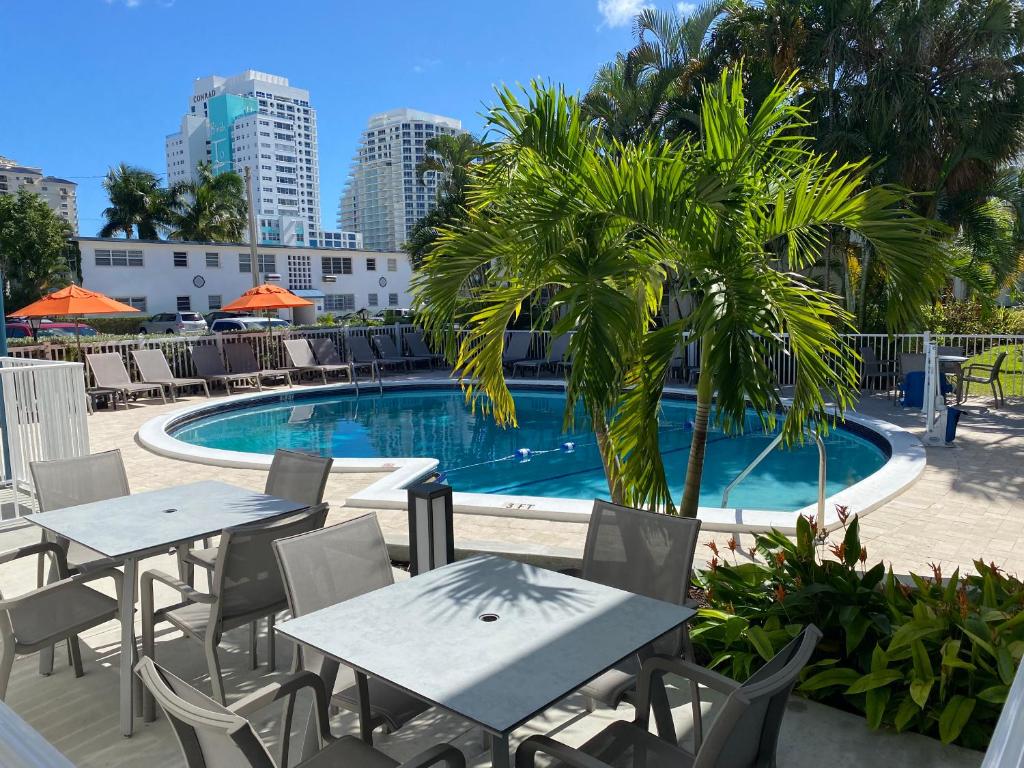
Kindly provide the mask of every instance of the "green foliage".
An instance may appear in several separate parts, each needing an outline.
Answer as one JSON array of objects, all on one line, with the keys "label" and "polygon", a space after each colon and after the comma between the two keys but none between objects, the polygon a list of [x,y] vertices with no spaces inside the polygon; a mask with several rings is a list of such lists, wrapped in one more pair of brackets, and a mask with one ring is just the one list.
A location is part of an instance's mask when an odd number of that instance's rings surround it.
[{"label": "green foliage", "polygon": [[935,333],[946,334],[1004,334],[1017,335],[1024,334],[1024,310],[998,307],[991,303],[974,298],[965,300],[947,300],[929,307],[925,310],[923,318],[923,327]]},{"label": "green foliage", "polygon": [[6,306],[8,313],[24,306],[39,298],[45,293],[67,284],[71,279],[68,240],[72,233],[67,223],[51,210],[41,197],[22,188],[16,195],[0,195],[0,266],[3,272],[3,279],[9,282],[9,294]]},{"label": "green foliage", "polygon": [[112,317],[89,317],[84,323],[95,329],[98,333],[108,335],[137,335],[138,330],[141,320],[145,318],[144,314],[133,314],[128,316]]},{"label": "green foliage", "polygon": [[102,212],[106,222],[98,234],[102,237],[112,237],[122,234],[129,239],[133,237],[150,240],[158,239],[159,228],[166,222],[168,201],[166,190],[161,188],[157,176],[147,170],[122,163],[117,167],[109,170],[103,182],[103,186],[109,197],[110,205]]},{"label": "green foliage", "polygon": [[962,575],[956,570],[947,581],[935,565],[931,579],[911,574],[908,586],[880,563],[867,568],[867,553],[860,543],[858,517],[846,522],[845,511],[841,510],[846,532],[841,543],[829,546],[831,557],[824,556],[826,536],[810,519],[799,518],[796,542],[777,532],[757,536],[756,547],[764,561],[719,562],[717,555],[700,579],[711,606],[700,611],[701,622],[690,632],[694,643],[712,666],[743,680],[811,621],[823,631],[823,638],[796,689],[807,697],[864,714],[871,728],[890,727],[898,731],[911,730],[976,749],[986,747],[1024,650],[1024,583],[989,564],[975,562],[976,575]]},{"label": "green foliage", "polygon": [[210,162],[199,163],[195,179],[174,185],[166,195],[166,216],[168,235],[174,239],[202,242],[241,242],[247,227],[248,208],[244,180],[238,173],[231,171],[214,174]]}]

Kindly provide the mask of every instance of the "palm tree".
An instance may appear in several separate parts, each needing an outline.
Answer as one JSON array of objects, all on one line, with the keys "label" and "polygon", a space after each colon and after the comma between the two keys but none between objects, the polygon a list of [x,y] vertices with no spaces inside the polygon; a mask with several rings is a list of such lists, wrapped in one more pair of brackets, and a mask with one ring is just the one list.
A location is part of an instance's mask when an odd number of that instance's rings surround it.
[{"label": "palm tree", "polygon": [[168,221],[169,236],[176,239],[205,242],[237,242],[242,239],[246,228],[248,211],[244,182],[240,175],[232,171],[214,174],[210,163],[202,163],[197,167],[196,178],[192,181],[177,183],[170,191],[170,199]]},{"label": "palm tree", "polygon": [[123,163],[109,170],[103,182],[103,186],[109,196],[110,204],[103,212],[106,222],[98,234],[102,237],[113,237],[120,233],[130,240],[134,235],[141,239],[158,239],[158,228],[164,223],[166,212],[166,200],[165,191],[161,189],[156,175],[149,171]]},{"label": "palm tree", "polygon": [[[526,302],[546,300],[540,322],[556,336],[571,332],[565,423],[571,425],[575,403],[582,402],[592,423],[613,500],[676,511],[659,449],[658,408],[670,360],[683,336],[701,340],[702,360],[692,444],[680,512],[696,515],[711,403],[717,397],[717,418],[727,430],[741,430],[749,403],[769,428],[782,401],[768,359],[784,349],[794,360],[795,388],[782,428],[790,442],[802,439],[807,423],[828,427],[830,398],[842,409],[850,405],[856,385],[855,355],[840,335],[853,320],[833,296],[814,287],[796,273],[819,254],[830,226],[849,228],[870,244],[885,267],[886,288],[901,299],[890,303],[890,322],[904,322],[937,290],[942,274],[930,222],[906,209],[906,195],[891,186],[865,188],[866,163],[840,164],[812,152],[794,81],[782,82],[749,116],[738,66],[706,90],[700,110],[701,136],[669,144],[651,139],[627,145],[603,137],[562,90],[534,83],[526,105],[505,89],[489,117],[489,128],[503,136],[469,187],[467,222],[444,230],[413,283],[424,325],[452,358],[470,398],[484,397],[499,423],[515,424],[515,406],[502,373],[503,336]],[[696,307],[690,316],[656,329],[655,322],[670,275],[677,276]]]}]

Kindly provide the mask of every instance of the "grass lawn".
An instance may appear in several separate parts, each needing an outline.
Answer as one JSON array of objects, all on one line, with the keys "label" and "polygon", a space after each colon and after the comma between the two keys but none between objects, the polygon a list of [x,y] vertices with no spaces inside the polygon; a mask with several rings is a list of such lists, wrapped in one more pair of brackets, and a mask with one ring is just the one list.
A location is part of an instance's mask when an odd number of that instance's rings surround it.
[{"label": "grass lawn", "polygon": [[[973,364],[984,364],[991,365],[1000,351],[1007,351],[1007,357],[1003,363],[999,378],[1006,397],[1024,395],[1024,364],[1021,357],[1022,347],[1013,345],[1001,345],[993,347],[984,353],[973,356],[963,367]],[[971,396],[975,397],[980,395],[991,397],[991,389],[987,385],[971,384]],[[983,375],[982,371],[976,371],[973,375]]]}]

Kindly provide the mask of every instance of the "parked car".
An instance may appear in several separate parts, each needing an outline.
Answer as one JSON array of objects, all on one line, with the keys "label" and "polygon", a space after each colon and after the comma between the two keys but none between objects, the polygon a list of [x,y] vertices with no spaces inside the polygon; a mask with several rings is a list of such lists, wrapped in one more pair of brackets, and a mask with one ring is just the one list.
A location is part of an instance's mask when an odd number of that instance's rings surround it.
[{"label": "parked car", "polygon": [[246,317],[250,316],[245,311],[235,311],[215,310],[206,314],[205,319],[208,325],[211,326],[215,320],[225,318]]},{"label": "parked car", "polygon": [[153,316],[147,321],[142,323],[139,328],[139,334],[159,333],[172,334],[195,333],[202,333],[207,331],[207,323],[198,312],[176,312],[174,313],[160,313]]},{"label": "parked car", "polygon": [[[215,319],[209,327],[210,332],[215,333],[232,332],[250,330],[267,330],[268,318],[253,316],[238,316],[226,318]],[[269,320],[273,329],[289,327],[290,323],[281,319],[273,318]]]},{"label": "parked car", "polygon": [[[8,339],[30,338],[34,336],[37,338],[75,335],[75,323],[53,322],[45,319],[39,323],[38,332],[34,334],[31,323],[23,321],[6,322],[6,334]],[[80,336],[92,336],[97,335],[97,331],[89,326],[80,323],[78,332]]]}]

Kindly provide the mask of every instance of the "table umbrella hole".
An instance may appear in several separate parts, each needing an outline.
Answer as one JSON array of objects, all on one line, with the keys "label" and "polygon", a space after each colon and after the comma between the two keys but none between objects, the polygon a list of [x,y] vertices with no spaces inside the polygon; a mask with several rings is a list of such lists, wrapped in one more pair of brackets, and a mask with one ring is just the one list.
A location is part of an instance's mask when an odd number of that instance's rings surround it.
[{"label": "table umbrella hole", "polygon": [[479,616],[478,619],[486,623],[491,623],[496,621],[499,619],[499,615],[492,613],[484,613]]},{"label": "table umbrella hole", "polygon": [[161,511],[166,514],[174,513],[178,511],[176,508],[168,508]]}]

